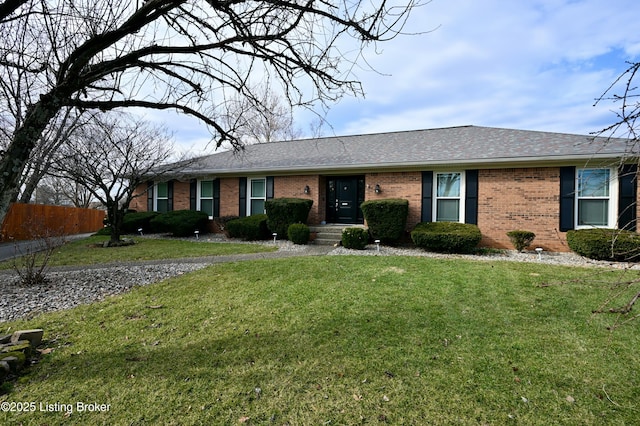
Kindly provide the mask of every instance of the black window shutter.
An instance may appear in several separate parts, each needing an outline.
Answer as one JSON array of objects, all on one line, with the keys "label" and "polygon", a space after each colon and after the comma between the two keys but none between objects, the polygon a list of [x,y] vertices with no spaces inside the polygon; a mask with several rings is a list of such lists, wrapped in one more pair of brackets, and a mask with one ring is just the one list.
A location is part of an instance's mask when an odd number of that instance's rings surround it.
[{"label": "black window shutter", "polygon": [[465,223],[477,225],[478,219],[478,170],[466,170],[466,184],[465,207]]},{"label": "black window shutter", "polygon": [[636,164],[631,164],[627,165],[623,165],[619,171],[619,194],[618,217],[618,227],[625,230],[636,231],[636,217],[637,171],[638,169]]},{"label": "black window shutter", "polygon": [[421,222],[432,222],[432,211],[433,209],[432,204],[433,182],[433,171],[422,171],[422,195],[421,218]]},{"label": "black window shutter", "polygon": [[191,179],[190,182],[190,210],[194,211],[197,210],[197,179]]},{"label": "black window shutter", "polygon": [[220,217],[220,181],[221,180],[217,179],[213,181],[213,216],[216,217]]},{"label": "black window shutter", "polygon": [[175,181],[171,180],[167,182],[167,194],[168,192],[167,201],[167,211],[173,211],[173,200],[174,186],[174,182]]},{"label": "black window shutter", "polygon": [[576,169],[574,166],[560,167],[560,210],[559,214],[560,220],[559,227],[561,232],[565,232],[574,229],[575,205],[575,189]]},{"label": "black window shutter", "polygon": [[239,217],[243,217],[247,215],[246,203],[247,199],[247,177],[240,177],[239,180]]},{"label": "black window shutter", "polygon": [[153,201],[154,197],[154,184],[152,181],[148,181],[150,182],[147,182],[147,211],[150,212],[154,211],[154,205]]},{"label": "black window shutter", "polygon": [[274,177],[272,176],[267,176],[266,179],[266,199],[273,199],[274,197]]}]

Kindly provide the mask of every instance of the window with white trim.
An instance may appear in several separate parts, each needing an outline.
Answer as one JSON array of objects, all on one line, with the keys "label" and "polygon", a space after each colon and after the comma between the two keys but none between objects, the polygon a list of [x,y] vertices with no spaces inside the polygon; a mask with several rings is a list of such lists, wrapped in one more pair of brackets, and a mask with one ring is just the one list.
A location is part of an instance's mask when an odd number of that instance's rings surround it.
[{"label": "window with white trim", "polygon": [[582,169],[577,169],[576,184],[576,223],[578,228],[597,227],[614,228],[615,224],[617,200],[617,174],[615,169],[605,168],[586,168]]},{"label": "window with white trim", "polygon": [[435,173],[434,198],[433,209],[434,207],[433,217],[435,221],[464,222],[465,201],[464,196],[465,191],[464,172],[447,172],[445,173]]},{"label": "window with white trim", "polygon": [[249,189],[249,193],[247,199],[247,210],[249,215],[260,214],[265,214],[266,188],[266,178],[257,178],[255,179],[249,179],[248,185]]},{"label": "window with white trim", "polygon": [[214,215],[214,184],[212,179],[208,181],[199,181],[199,190],[198,199],[197,210],[208,213],[210,219],[212,219]]},{"label": "window with white trim", "polygon": [[169,190],[168,186],[169,186],[168,182],[156,182],[156,187],[154,203],[155,210],[156,212],[165,213],[168,211],[168,207],[169,199],[168,195]]}]

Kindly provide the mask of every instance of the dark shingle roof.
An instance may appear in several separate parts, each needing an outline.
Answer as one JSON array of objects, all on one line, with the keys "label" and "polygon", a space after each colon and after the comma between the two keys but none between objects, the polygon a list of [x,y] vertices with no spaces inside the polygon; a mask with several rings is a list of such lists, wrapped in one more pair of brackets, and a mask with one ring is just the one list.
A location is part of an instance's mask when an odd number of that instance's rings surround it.
[{"label": "dark shingle roof", "polygon": [[250,145],[242,153],[222,152],[199,158],[184,172],[198,174],[260,173],[332,171],[369,170],[383,169],[388,170],[412,169],[445,166],[504,166],[531,163],[585,162],[591,159],[616,158],[628,153],[629,140],[597,138],[593,136],[472,126],[446,128],[301,140]]}]

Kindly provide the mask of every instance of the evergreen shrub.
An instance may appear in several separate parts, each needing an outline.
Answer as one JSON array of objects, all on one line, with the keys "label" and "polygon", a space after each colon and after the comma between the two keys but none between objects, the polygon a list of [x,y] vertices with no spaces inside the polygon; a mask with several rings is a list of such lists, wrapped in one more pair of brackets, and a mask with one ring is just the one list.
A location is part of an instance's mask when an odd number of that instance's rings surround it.
[{"label": "evergreen shrub", "polygon": [[265,208],[268,219],[267,224],[269,230],[278,234],[278,238],[284,239],[288,237],[287,231],[291,224],[299,223],[306,224],[310,210],[313,204],[313,200],[297,198],[275,198],[265,201]]},{"label": "evergreen shrub", "polygon": [[160,213],[156,212],[134,212],[125,214],[122,224],[122,232],[128,234],[135,234],[139,232],[138,230],[141,229],[146,233],[152,232],[152,228],[150,223],[152,219],[160,215]]},{"label": "evergreen shrub", "polygon": [[369,241],[369,233],[366,229],[362,228],[354,227],[345,228],[342,233],[342,244],[345,248],[349,249],[364,250]]},{"label": "evergreen shrub", "polygon": [[482,237],[480,230],[476,225],[453,222],[424,222],[418,224],[411,233],[411,238],[415,245],[423,249],[436,252],[455,253],[470,253],[476,248]]},{"label": "evergreen shrub", "polygon": [[535,233],[529,231],[519,230],[507,231],[507,235],[517,251],[521,252],[531,244],[535,238]]},{"label": "evergreen shrub", "polygon": [[209,217],[206,212],[190,210],[176,210],[160,214],[151,219],[150,224],[152,231],[162,233],[170,233],[176,237],[180,237],[193,236],[196,230],[206,233]]},{"label": "evergreen shrub", "polygon": [[591,229],[572,230],[568,231],[566,236],[568,245],[571,250],[580,255],[595,260],[626,261],[637,261],[640,257],[640,237],[639,233],[623,230],[593,228]]},{"label": "evergreen shrub", "polygon": [[226,224],[226,230],[231,238],[237,238],[250,241],[270,239],[270,234],[267,225],[267,214],[257,214],[255,215],[249,216],[228,221]]},{"label": "evergreen shrub", "polygon": [[295,244],[302,245],[306,244],[309,240],[310,236],[310,231],[309,227],[305,224],[301,223],[294,223],[289,226],[287,232],[288,239]]},{"label": "evergreen shrub", "polygon": [[387,244],[392,244],[398,242],[404,235],[409,208],[408,200],[402,199],[385,199],[381,200],[369,200],[361,204],[361,208],[365,219],[369,228],[369,232],[373,239],[378,239]]}]

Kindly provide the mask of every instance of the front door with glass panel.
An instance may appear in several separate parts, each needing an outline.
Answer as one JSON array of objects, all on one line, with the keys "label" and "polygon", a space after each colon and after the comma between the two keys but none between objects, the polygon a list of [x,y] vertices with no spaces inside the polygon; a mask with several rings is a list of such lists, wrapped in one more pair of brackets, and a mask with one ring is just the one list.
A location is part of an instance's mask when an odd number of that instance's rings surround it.
[{"label": "front door with glass panel", "polygon": [[360,205],[364,198],[364,178],[359,176],[350,176],[348,177],[333,177],[327,179],[327,222],[332,223],[345,223],[350,224],[363,223],[363,220]]}]

